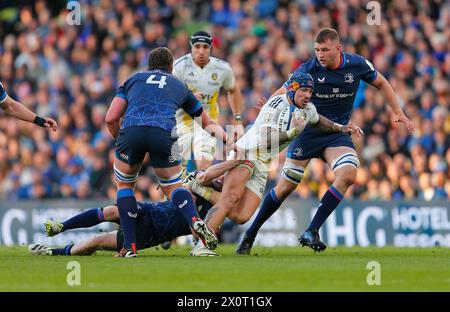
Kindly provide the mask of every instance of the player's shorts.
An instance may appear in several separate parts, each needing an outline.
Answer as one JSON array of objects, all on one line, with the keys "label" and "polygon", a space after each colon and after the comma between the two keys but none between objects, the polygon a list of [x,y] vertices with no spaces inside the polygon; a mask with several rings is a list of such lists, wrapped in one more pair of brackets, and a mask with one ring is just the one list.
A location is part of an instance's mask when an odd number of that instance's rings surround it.
[{"label": "player's shorts", "polygon": [[266,187],[267,179],[270,167],[270,164],[268,164],[258,160],[253,160],[251,161],[254,166],[253,174],[250,176],[249,180],[246,184],[246,187],[252,191],[262,200],[264,193]]},{"label": "player's shorts", "polygon": [[321,158],[323,152],[325,148],[331,147],[335,147],[346,146],[355,149],[350,135],[343,133],[318,134],[316,133],[302,133],[292,142],[290,144],[288,148],[287,155],[288,158],[296,160],[305,160],[313,158]]},{"label": "player's shorts", "polygon": [[[251,160],[246,160],[251,162],[253,166],[253,170],[252,174],[246,184],[246,188],[250,189],[254,193],[261,199],[262,199],[266,187],[267,179],[271,163],[270,161],[264,162],[258,159]],[[234,159],[236,154],[233,150],[227,155],[227,160]],[[241,164],[237,167],[242,166]]]},{"label": "player's shorts", "polygon": [[216,147],[216,142],[218,141],[207,132],[199,126],[190,126],[182,125],[177,128],[178,139],[178,143],[180,147],[181,151],[181,159],[185,162],[191,159],[191,155],[194,154],[194,160],[202,158],[213,160]]},{"label": "player's shorts", "polygon": [[253,172],[245,185],[246,189],[247,188],[257,195],[262,200],[264,193],[265,188],[266,190],[267,177],[269,174],[270,164],[268,164],[259,160],[249,160],[253,165]]},{"label": "player's shorts", "polygon": [[118,159],[132,165],[142,162],[146,154],[149,153],[151,166],[155,168],[169,168],[180,164],[180,159],[179,148],[176,136],[172,137],[170,132],[162,128],[150,126],[134,126],[119,130],[119,135],[117,139],[115,156]]}]

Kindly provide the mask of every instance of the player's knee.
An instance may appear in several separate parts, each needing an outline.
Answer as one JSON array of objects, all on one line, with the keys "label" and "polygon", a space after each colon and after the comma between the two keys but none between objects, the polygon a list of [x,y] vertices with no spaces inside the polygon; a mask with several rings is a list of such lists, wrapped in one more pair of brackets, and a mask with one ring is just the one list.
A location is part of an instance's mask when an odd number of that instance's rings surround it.
[{"label": "player's knee", "polygon": [[85,252],[88,253],[92,253],[99,249],[100,249],[101,243],[100,235],[98,235],[96,236],[85,243]]},{"label": "player's knee", "polygon": [[[305,168],[302,167],[289,162],[285,163],[285,164],[283,168],[282,175],[284,179],[285,180],[289,182],[293,186],[289,186],[294,189],[301,181],[303,177],[305,169]],[[286,183],[284,184],[288,185],[290,184]]]},{"label": "player's knee", "polygon": [[228,218],[232,220],[235,223],[241,225],[241,224],[245,224],[249,219],[248,217],[242,214],[240,214],[236,212],[231,212],[228,216]]},{"label": "player's knee", "polygon": [[278,197],[283,198],[287,197],[292,191],[294,191],[297,186],[301,181],[303,177],[305,169],[292,163],[285,163],[282,173],[283,180],[282,178],[277,186],[277,193]]},{"label": "player's knee", "polygon": [[336,182],[342,184],[346,188],[350,187],[354,183],[357,173],[357,169],[360,165],[359,159],[357,158],[356,154],[352,153],[347,153],[342,155],[333,161],[331,165],[332,170],[335,172],[336,178]]},{"label": "player's knee", "polygon": [[240,220],[239,219],[238,217],[238,213],[234,211],[230,211],[228,215],[226,216],[235,223],[237,224],[241,224],[237,222]]},{"label": "player's knee", "polygon": [[237,167],[239,168],[243,168],[249,171],[249,176],[252,176],[254,171],[254,165],[251,161],[247,160],[243,160]]},{"label": "player's knee", "polygon": [[342,155],[336,158],[331,164],[331,169],[336,173],[339,169],[343,168],[348,169],[347,167],[350,167],[355,169],[359,168],[360,164],[359,160],[356,154],[352,152],[350,152]]},{"label": "player's knee", "polygon": [[356,168],[349,166],[342,170],[338,176],[336,176],[336,182],[337,182],[343,185],[343,187],[348,188],[354,183],[356,176],[357,171]]},{"label": "player's knee", "polygon": [[120,218],[117,206],[111,206],[108,206],[101,208],[105,222],[106,221],[118,220]]},{"label": "player's knee", "polygon": [[235,208],[239,201],[239,197],[237,194],[231,193],[230,194],[226,194],[226,196],[222,196],[221,198],[223,210],[224,208],[228,214],[230,214],[233,208]]},{"label": "player's knee", "polygon": [[169,187],[173,186],[182,182],[182,172],[180,169],[180,171],[173,175],[169,177],[162,177],[158,176],[158,181],[162,188],[163,187]]},{"label": "player's knee", "polygon": [[228,214],[232,211],[233,207],[234,209],[238,202],[238,201],[237,197],[233,196],[230,196],[224,200],[224,204],[223,206],[227,213]]},{"label": "player's knee", "polygon": [[134,174],[130,174],[124,173],[121,171],[114,165],[113,168],[115,176],[117,180],[119,186],[121,185],[123,186],[134,185],[138,178],[138,172]]}]

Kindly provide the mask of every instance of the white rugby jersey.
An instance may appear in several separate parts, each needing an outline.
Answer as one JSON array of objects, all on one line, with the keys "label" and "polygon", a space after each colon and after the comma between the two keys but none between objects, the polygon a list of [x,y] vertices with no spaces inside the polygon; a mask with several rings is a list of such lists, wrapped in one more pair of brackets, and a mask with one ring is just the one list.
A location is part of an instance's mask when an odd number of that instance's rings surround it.
[{"label": "white rugby jersey", "polygon": [[[249,160],[257,159],[263,162],[270,163],[272,159],[288,146],[293,139],[281,144],[277,144],[278,137],[272,138],[272,148],[268,150],[264,148],[257,149],[257,147],[264,146],[266,142],[261,142],[262,140],[266,140],[266,136],[260,134],[262,128],[267,127],[274,128],[281,132],[280,115],[284,108],[288,107],[291,105],[288,100],[286,94],[271,97],[262,108],[257,118],[251,128],[246,132],[244,136],[239,139],[236,144],[240,149],[250,150]],[[311,125],[316,124],[319,120],[319,116],[314,105],[310,101],[304,109],[298,108],[301,117],[304,121],[304,125],[302,131],[307,124]]]},{"label": "white rugby jersey", "polygon": [[[222,87],[226,90],[230,90],[234,88],[235,84],[235,77],[229,63],[226,62],[214,57],[210,57],[208,64],[202,68],[193,62],[191,53],[186,55],[178,59],[174,62],[173,74],[178,78],[187,84],[188,88],[195,93],[200,91],[203,95],[201,101],[206,112],[213,121],[217,122],[219,114],[218,98],[220,89]],[[179,110],[176,115],[177,124],[189,126],[192,122],[192,118],[182,110]]]}]

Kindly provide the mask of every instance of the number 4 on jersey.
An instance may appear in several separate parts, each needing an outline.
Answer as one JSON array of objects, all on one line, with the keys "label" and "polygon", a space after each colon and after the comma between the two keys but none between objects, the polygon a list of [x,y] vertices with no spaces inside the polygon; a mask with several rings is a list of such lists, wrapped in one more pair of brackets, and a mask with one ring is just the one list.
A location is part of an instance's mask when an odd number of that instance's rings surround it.
[{"label": "number 4 on jersey", "polygon": [[149,77],[146,81],[147,84],[157,84],[158,86],[158,88],[165,88],[163,87],[167,84],[166,81],[166,76],[164,76],[162,75],[160,80],[155,80],[153,79],[157,76],[153,74],[149,76]]}]

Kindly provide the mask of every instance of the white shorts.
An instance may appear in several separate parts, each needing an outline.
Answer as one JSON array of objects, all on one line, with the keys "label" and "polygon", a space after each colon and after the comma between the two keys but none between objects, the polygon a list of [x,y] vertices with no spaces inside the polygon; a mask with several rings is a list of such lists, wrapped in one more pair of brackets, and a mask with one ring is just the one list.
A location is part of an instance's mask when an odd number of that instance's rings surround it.
[{"label": "white shorts", "polygon": [[252,160],[251,162],[254,166],[253,173],[250,177],[248,182],[246,183],[246,187],[252,191],[262,200],[264,193],[267,181],[270,166],[271,165],[258,160]]},{"label": "white shorts", "polygon": [[216,148],[216,139],[203,129],[199,126],[195,126],[195,132],[193,127],[182,126],[177,128],[178,139],[178,143],[180,147],[182,163],[183,161],[185,163],[190,160],[193,152],[195,160],[202,158],[206,159],[213,160]]},{"label": "white shorts", "polygon": [[[270,169],[271,162],[263,162],[257,159],[253,160],[247,160],[252,163],[254,167],[253,172],[246,184],[246,187],[256,194],[261,200],[263,197],[267,181],[268,174]],[[235,159],[236,153],[232,151],[227,155],[227,160]]]}]

